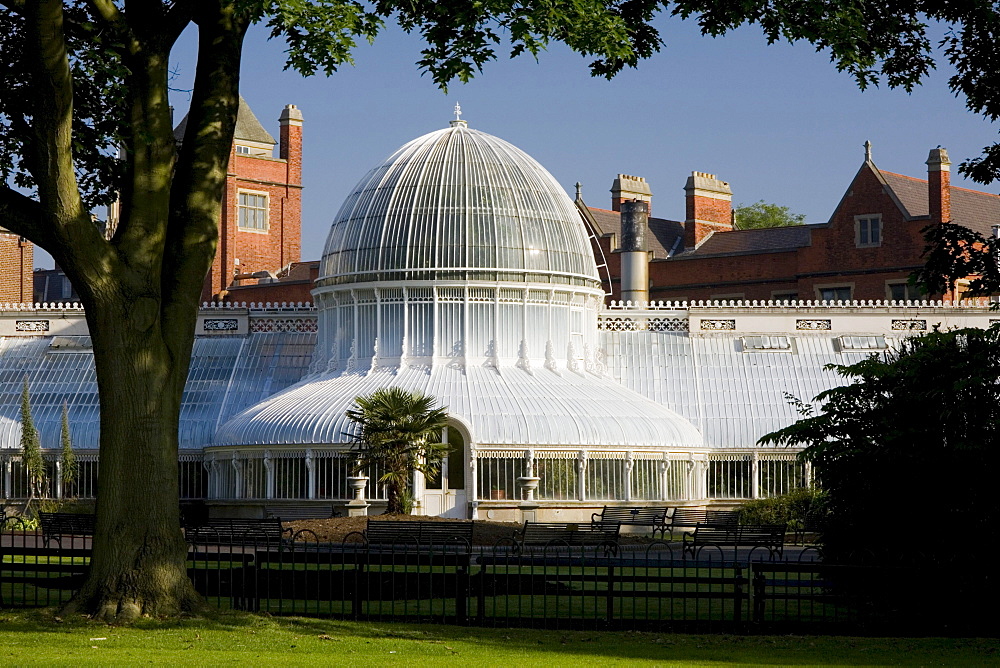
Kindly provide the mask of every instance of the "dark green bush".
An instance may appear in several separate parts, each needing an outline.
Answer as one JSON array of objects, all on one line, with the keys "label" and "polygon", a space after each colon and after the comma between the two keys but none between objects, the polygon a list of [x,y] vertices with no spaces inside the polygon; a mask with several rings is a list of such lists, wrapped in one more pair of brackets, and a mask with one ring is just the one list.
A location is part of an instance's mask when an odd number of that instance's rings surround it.
[{"label": "dark green bush", "polygon": [[744,524],[783,524],[791,528],[799,527],[808,514],[822,514],[826,495],[822,490],[811,488],[800,488],[782,495],[750,501],[745,503],[738,508],[740,522]]}]

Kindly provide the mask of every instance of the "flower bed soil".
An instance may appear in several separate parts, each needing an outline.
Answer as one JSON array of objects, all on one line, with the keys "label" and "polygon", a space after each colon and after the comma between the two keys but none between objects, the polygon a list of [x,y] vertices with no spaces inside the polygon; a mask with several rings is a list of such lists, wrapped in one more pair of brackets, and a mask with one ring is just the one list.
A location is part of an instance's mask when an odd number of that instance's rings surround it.
[{"label": "flower bed soil", "polygon": [[[307,529],[315,533],[318,540],[322,542],[342,542],[351,533],[364,531],[369,519],[374,520],[456,522],[466,522],[470,520],[465,520],[413,515],[375,515],[356,517],[343,517],[323,519],[300,520],[282,523],[296,531]],[[504,539],[511,539],[515,530],[521,527],[521,524],[512,522],[497,522],[476,520],[472,539],[474,545],[491,546]],[[621,543],[649,542],[650,538],[640,535],[622,535]],[[307,540],[314,540],[310,534]],[[357,535],[351,538],[361,540]]]}]

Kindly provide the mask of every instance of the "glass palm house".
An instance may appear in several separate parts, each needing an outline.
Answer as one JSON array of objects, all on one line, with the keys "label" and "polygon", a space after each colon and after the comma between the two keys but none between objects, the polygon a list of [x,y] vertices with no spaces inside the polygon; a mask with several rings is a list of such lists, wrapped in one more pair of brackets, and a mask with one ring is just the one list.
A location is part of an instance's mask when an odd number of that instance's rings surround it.
[{"label": "glass palm house", "polygon": [[[350,193],[331,226],[310,304],[207,305],[201,311],[182,408],[179,437],[181,497],[206,502],[219,515],[257,515],[270,505],[312,503],[378,513],[385,496],[375,470],[365,480],[353,473],[352,424],[344,416],[356,397],[390,385],[433,395],[448,412],[449,453],[439,476],[413,478],[414,513],[505,520],[582,521],[606,504],[726,505],[783,492],[808,483],[811,473],[793,449],[758,447],[758,438],[799,418],[786,394],[807,400],[843,381],[829,365],[849,364],[889,349],[905,336],[935,326],[990,326],[989,308],[932,304],[791,302],[605,303],[592,236],[579,207],[539,163],[512,145],[458,121],[407,143],[368,173]],[[29,494],[20,452],[20,396],[25,378],[30,384],[33,416],[48,463],[49,497],[93,498],[99,470],[99,405],[90,337],[82,309],[70,304],[0,304],[0,486],[3,506],[16,508]],[[64,479],[59,456],[61,416],[65,404],[80,472],[75,480]]]},{"label": "glass palm house", "polygon": [[[540,495],[567,499],[606,494],[607,477],[627,476],[626,467],[643,469],[630,495],[641,499],[661,496],[660,469],[672,456],[687,459],[691,450],[703,448],[700,432],[680,415],[608,378],[599,350],[598,313],[604,297],[588,235],[574,204],[551,175],[531,157],[503,140],[468,128],[465,121],[454,120],[449,127],[410,141],[367,174],[347,198],[330,230],[315,287],[318,333],[309,377],[228,419],[220,428],[206,454],[213,462],[249,448],[308,448],[313,459],[348,448],[353,425],[344,417],[354,398],[390,385],[434,395],[451,416],[446,436],[451,448],[439,479],[415,479],[414,496],[420,513],[461,516],[477,515],[478,499],[519,499],[526,479],[543,481]],[[224,496],[236,493],[235,469],[213,475],[214,494]],[[576,470],[591,461],[596,475],[579,478]],[[630,459],[608,457],[627,448]]]}]

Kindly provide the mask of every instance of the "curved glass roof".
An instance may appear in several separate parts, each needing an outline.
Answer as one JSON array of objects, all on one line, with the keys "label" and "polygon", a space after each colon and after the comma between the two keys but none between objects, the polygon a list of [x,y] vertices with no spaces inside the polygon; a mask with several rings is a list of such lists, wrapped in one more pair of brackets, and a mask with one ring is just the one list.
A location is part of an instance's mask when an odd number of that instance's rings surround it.
[{"label": "curved glass roof", "polygon": [[392,385],[434,396],[449,413],[467,423],[474,443],[483,446],[524,447],[540,446],[666,448],[703,446],[702,435],[689,421],[672,411],[628,389],[613,380],[586,373],[556,373],[543,368],[530,372],[517,368],[493,369],[473,366],[463,369],[438,366],[431,369],[381,369],[372,373],[312,376],[229,419],[216,433],[214,446],[348,444],[357,427],[345,417],[345,411],[353,406],[355,398]]},{"label": "curved glass roof", "polygon": [[555,179],[536,161],[516,147],[496,137],[468,128],[464,121],[453,121],[449,127],[423,136],[404,145],[359,182],[338,212],[327,239],[317,287],[346,283],[407,280],[494,280],[562,283],[592,287],[600,285],[588,236],[575,206]]}]

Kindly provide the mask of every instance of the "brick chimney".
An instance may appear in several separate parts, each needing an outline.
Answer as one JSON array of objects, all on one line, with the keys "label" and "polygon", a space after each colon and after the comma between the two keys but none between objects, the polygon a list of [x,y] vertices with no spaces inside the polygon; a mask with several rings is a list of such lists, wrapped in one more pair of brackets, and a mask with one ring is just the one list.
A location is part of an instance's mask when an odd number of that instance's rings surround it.
[{"label": "brick chimney", "polygon": [[950,162],[946,149],[938,147],[930,150],[926,164],[928,168],[928,196],[929,212],[931,221],[937,223],[951,222],[950,195]]},{"label": "brick chimney", "polygon": [[614,182],[611,190],[612,196],[612,211],[621,211],[621,204],[626,201],[640,201],[647,202],[647,213],[651,214],[651,190],[645,178],[622,174],[618,174]]},{"label": "brick chimney", "polygon": [[729,183],[717,179],[715,175],[696,171],[688,178],[684,189],[686,196],[686,221],[684,227],[684,247],[689,250],[694,248],[713,232],[731,231],[733,227],[732,218],[732,193]]},{"label": "brick chimney", "polygon": [[279,119],[280,129],[279,158],[287,161],[287,183],[297,185],[301,184],[302,136],[303,114],[294,104],[288,104],[283,109]]}]

